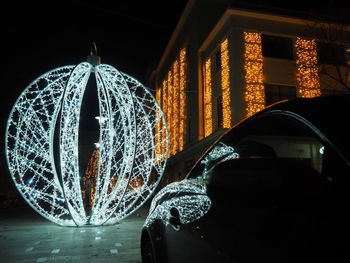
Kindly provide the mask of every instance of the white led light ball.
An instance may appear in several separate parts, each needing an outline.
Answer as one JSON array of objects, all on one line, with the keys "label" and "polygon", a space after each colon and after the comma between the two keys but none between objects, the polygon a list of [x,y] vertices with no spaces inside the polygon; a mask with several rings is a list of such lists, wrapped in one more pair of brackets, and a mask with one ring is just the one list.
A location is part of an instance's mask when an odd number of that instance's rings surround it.
[{"label": "white led light ball", "polygon": [[[32,82],[19,97],[11,111],[7,126],[6,139],[6,151],[9,169],[17,188],[24,198],[38,213],[57,224],[71,226],[113,224],[127,216],[140,207],[152,193],[159,182],[165,168],[167,153],[156,153],[155,149],[161,145],[168,145],[166,126],[163,114],[154,97],[140,82],[109,65],[85,62],[75,66],[66,66],[55,69],[44,74]],[[79,172],[79,123],[84,92],[91,74],[95,74],[99,105],[99,115],[97,119],[99,124],[98,166],[94,189],[94,199],[89,214],[84,207],[82,176]],[[155,137],[164,139],[155,141]],[[53,145],[57,141],[59,147]]]}]

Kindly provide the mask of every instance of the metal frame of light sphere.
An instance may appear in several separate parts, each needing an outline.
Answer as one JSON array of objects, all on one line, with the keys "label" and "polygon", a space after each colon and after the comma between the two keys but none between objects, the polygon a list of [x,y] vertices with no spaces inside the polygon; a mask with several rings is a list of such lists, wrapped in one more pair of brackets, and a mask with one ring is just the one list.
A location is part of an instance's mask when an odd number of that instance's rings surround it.
[{"label": "metal frame of light sphere", "polygon": [[[114,224],[132,213],[146,201],[160,181],[167,159],[167,153],[156,153],[155,148],[165,144],[168,150],[168,138],[165,120],[160,107],[151,93],[140,82],[109,65],[84,62],[76,66],[66,66],[49,71],[32,82],[19,97],[11,111],[6,130],[6,152],[9,170],[17,188],[27,202],[42,216],[60,225],[67,226]],[[100,126],[98,167],[93,204],[91,208],[91,213],[87,214],[84,208],[81,179],[79,172],[79,160],[78,143],[80,111],[82,100],[90,74],[95,74],[99,105],[99,122]],[[59,132],[59,158],[55,152],[55,130]],[[136,186],[129,183],[137,180],[142,183]]]}]

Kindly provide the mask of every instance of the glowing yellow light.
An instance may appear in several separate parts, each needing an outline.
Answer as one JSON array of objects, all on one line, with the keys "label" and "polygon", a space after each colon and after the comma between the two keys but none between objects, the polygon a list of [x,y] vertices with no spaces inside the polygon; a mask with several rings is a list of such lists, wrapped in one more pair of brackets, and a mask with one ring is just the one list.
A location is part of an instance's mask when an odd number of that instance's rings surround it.
[{"label": "glowing yellow light", "polygon": [[186,50],[184,47],[180,52],[180,83],[179,88],[180,86],[180,114],[179,135],[179,150],[182,151],[184,147],[186,135],[186,120],[187,116],[186,111],[187,113],[186,95],[185,91],[187,83],[186,76],[186,68],[187,64],[186,59]]},{"label": "glowing yellow light", "polygon": [[316,97],[321,95],[320,88],[320,83],[317,64],[318,64],[317,57],[317,50],[316,41],[313,39],[303,39],[299,37],[296,40],[295,45],[297,57],[296,63],[297,65],[297,79],[299,83],[299,87],[298,96],[300,97],[309,98]]},{"label": "glowing yellow light", "polygon": [[[168,94],[167,89],[167,82],[165,79],[162,83],[162,108],[164,115],[166,119],[167,125],[169,125],[168,122],[168,118],[167,109],[168,111],[167,102],[167,98]],[[163,149],[161,151],[163,155],[166,151],[166,145],[167,144],[163,143],[161,148]],[[166,135],[166,131],[164,129],[162,133],[162,137],[163,139]],[[171,156],[169,155],[168,155],[169,157]]]},{"label": "glowing yellow light", "polygon": [[167,119],[168,123],[169,141],[169,156],[173,155],[175,151],[174,150],[174,127],[173,122],[174,124],[173,107],[174,100],[173,91],[173,85],[172,68],[168,73],[167,88],[168,92],[167,105]]},{"label": "glowing yellow light", "polygon": [[208,58],[205,64],[205,75],[204,100],[204,135],[205,137],[211,134],[213,130],[212,115],[212,91],[211,70],[211,60],[212,59]]},{"label": "glowing yellow light", "polygon": [[263,63],[261,33],[244,32],[244,63],[245,75],[246,87],[245,96],[247,116],[250,116],[261,110],[265,108],[265,96],[263,78]]},{"label": "glowing yellow light", "polygon": [[174,138],[172,142],[173,155],[174,154],[179,150],[179,122],[180,116],[179,103],[180,105],[179,96],[179,63],[177,58],[173,64],[173,105],[172,103],[173,109],[173,119],[172,123],[173,129],[173,135]]},{"label": "glowing yellow light", "polygon": [[225,39],[221,44],[220,48],[221,54],[221,64],[222,62],[221,69],[221,78],[222,100],[222,108],[223,124],[223,128],[230,128],[231,126],[231,106],[230,81],[230,77],[229,79],[230,73],[229,60],[228,43],[228,39]]},{"label": "glowing yellow light", "polygon": [[83,178],[83,188],[81,189],[85,189],[82,192],[84,199],[86,202],[86,208],[85,206],[86,211],[90,211],[93,206],[94,202],[95,189],[96,179],[98,172],[98,168],[99,150],[95,149],[93,152],[91,157],[88,163],[87,167],[85,171],[85,175]]},{"label": "glowing yellow light", "polygon": [[[160,103],[166,118],[169,135],[169,157],[175,154],[179,151],[182,151],[184,146],[186,133],[186,95],[185,91],[186,87],[186,50],[182,49],[177,59],[173,63],[166,75],[165,79],[163,80],[159,95],[156,90],[157,99]],[[160,155],[163,156],[166,150],[166,144],[163,139],[166,135],[165,129],[162,134],[162,138],[158,139],[164,143],[159,148]]]}]

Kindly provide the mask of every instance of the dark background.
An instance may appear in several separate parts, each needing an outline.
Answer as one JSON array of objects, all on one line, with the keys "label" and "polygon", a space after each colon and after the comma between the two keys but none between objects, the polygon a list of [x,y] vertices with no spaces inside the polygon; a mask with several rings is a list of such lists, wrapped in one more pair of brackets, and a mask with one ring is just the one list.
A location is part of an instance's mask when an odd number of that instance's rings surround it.
[{"label": "dark background", "polygon": [[22,91],[35,79],[48,71],[61,66],[78,64],[86,60],[86,56],[90,54],[92,42],[96,42],[98,55],[102,57],[102,63],[110,64],[119,70],[133,76],[147,86],[146,80],[150,70],[154,68],[160,58],[186,4],[187,0],[165,1],[122,1],[118,0],[110,1],[62,0],[64,1],[13,1],[1,6],[2,70],[2,80],[0,102],[1,107],[0,116],[1,121],[0,130],[0,195],[14,190],[9,178],[9,174],[6,163],[4,150],[5,142],[5,131],[7,119],[16,100]]},{"label": "dark background", "polygon": [[[2,52],[5,57],[6,71],[4,77],[8,86],[6,88],[7,98],[13,102],[24,88],[34,79],[44,73],[56,67],[67,65],[77,64],[83,61],[89,53],[93,40],[97,45],[98,53],[102,58],[103,63],[110,64],[122,71],[131,75],[144,82],[152,66],[157,63],[176,25],[177,21],[186,2],[185,0],[167,1],[89,1],[47,1],[43,2],[27,1],[12,3],[8,6],[2,6],[3,15],[6,14],[6,19],[3,23],[5,37],[2,42],[6,45]],[[7,102],[2,97],[1,102]]]}]

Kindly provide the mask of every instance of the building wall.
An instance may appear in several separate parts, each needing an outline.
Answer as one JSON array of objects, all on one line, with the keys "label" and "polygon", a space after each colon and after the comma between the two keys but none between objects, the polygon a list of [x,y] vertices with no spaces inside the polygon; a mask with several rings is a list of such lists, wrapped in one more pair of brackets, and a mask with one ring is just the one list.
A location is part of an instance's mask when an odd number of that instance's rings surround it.
[{"label": "building wall", "polygon": [[[158,67],[155,71],[153,76],[157,87],[166,74],[174,58],[181,48],[187,48],[187,122],[186,145],[184,150],[170,157],[165,175],[167,183],[184,177],[189,168],[216,139],[226,131],[219,124],[219,114],[218,99],[223,92],[221,71],[216,69],[216,64],[221,43],[227,39],[228,43],[229,63],[229,71],[231,118],[231,126],[249,115],[247,111],[246,91],[247,81],[245,65],[245,48],[244,32],[249,32],[291,38],[293,42],[294,51],[294,60],[266,57],[262,57],[262,85],[267,84],[295,86],[301,85],[298,79],[298,71],[297,56],[295,46],[298,37],[308,38],[305,22],[299,19],[274,16],[260,13],[229,9],[227,1],[220,1],[219,5],[214,1],[207,0],[203,1],[191,1],[180,21]],[[206,118],[205,113],[206,102],[205,97],[207,74],[206,63],[209,59],[211,63],[211,72],[210,76],[211,82],[212,106],[212,131],[210,135],[205,131]],[[316,96],[320,93],[314,93],[309,96]],[[322,82],[321,87],[328,83]],[[208,17],[208,9],[211,13]]]}]

